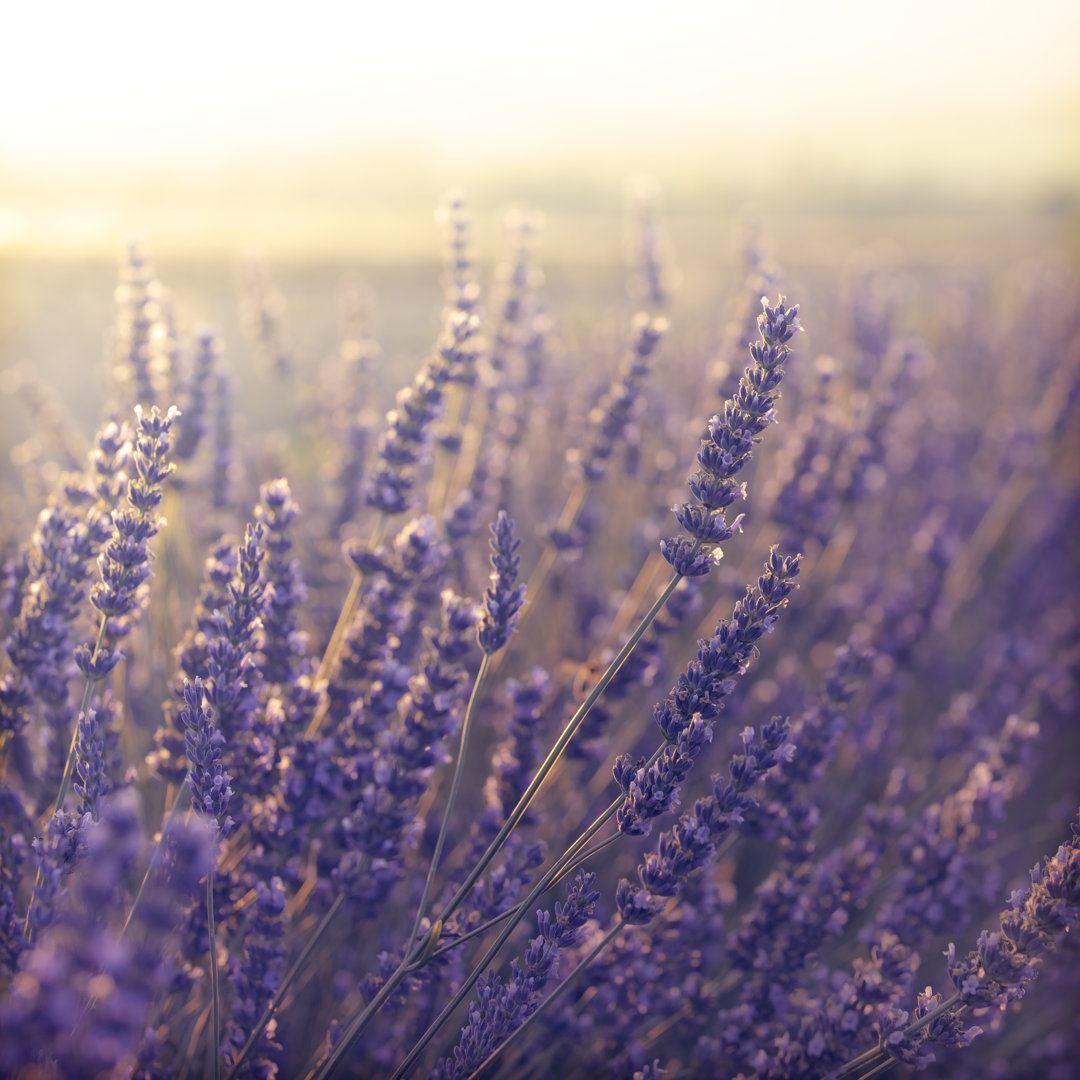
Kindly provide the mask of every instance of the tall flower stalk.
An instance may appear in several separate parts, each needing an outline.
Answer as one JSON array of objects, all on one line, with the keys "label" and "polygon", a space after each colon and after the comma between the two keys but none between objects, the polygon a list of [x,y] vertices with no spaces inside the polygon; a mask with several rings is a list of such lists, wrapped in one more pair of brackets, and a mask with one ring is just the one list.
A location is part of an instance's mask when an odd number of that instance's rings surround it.
[{"label": "tall flower stalk", "polygon": [[[491,527],[491,581],[486,593],[483,613],[477,631],[477,638],[484,655],[469,700],[462,725],[456,762],[450,790],[429,870],[414,923],[406,948],[407,954],[415,941],[440,862],[452,813],[457,799],[466,758],[470,731],[491,657],[505,647],[519,614],[524,598],[524,587],[517,584],[519,560],[517,549],[520,542],[514,537],[513,524],[505,510],[501,510],[496,521]],[[433,937],[437,943],[438,933],[433,929]]]}]

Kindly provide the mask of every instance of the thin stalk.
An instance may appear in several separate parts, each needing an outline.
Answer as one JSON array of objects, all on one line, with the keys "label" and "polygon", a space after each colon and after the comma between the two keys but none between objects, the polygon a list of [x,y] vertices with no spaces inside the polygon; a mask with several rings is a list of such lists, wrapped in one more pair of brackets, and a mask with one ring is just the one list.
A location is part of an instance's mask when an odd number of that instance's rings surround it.
[{"label": "thin stalk", "polygon": [[176,1080],[186,1080],[196,1056],[197,1049],[202,1037],[202,1033],[209,1017],[210,1009],[204,1008],[198,1012],[188,1030],[187,1049],[181,1058],[181,1068]]},{"label": "thin stalk", "polygon": [[[558,557],[558,549],[550,539],[546,543],[536,564],[526,584],[526,601],[518,620],[518,630],[527,618],[538,593]],[[577,482],[569,494],[554,528],[567,532],[574,525],[588,489],[587,483],[582,479]]]},{"label": "thin stalk", "polygon": [[[499,950],[530,906],[556,879],[560,871],[585,847],[589,840],[616,811],[624,800],[621,795],[567,851],[547,873],[524,901],[515,908],[509,925],[472,973],[470,978],[425,1034],[421,1044],[414,1048],[414,1056],[419,1054],[447,1017],[467,995],[490,959]],[[323,1060],[313,1065],[305,1075],[305,1080],[326,1080],[356,1039],[405,977],[429,963],[434,953],[427,953],[428,942],[419,942],[412,955],[404,960],[363,1010],[349,1024]],[[401,1068],[406,1069],[415,1057],[411,1057]]]},{"label": "thin stalk", "polygon": [[852,1077],[863,1067],[875,1062],[885,1052],[877,1046],[848,1062],[840,1072],[836,1074],[837,1080],[843,1080],[847,1077]]},{"label": "thin stalk", "polygon": [[281,1004],[286,994],[345,900],[344,894],[339,894],[335,899],[285,976],[280,986],[227,1073],[225,1080],[233,1080],[242,1063],[249,1053]]},{"label": "thin stalk", "polygon": [[361,1032],[370,1018],[376,1013],[409,973],[404,962],[387,980],[373,999],[352,1022],[322,1061],[314,1064],[304,1075],[304,1080],[322,1080],[330,1074]]},{"label": "thin stalk", "polygon": [[[429,962],[476,937],[481,936],[508,918],[524,914],[524,901],[490,919],[450,942],[431,951],[426,957]],[[594,855],[607,848],[617,840],[620,834],[616,833],[582,852],[553,879],[549,888],[557,885]]]},{"label": "thin stalk", "polygon": [[[548,575],[558,559],[559,550],[549,538],[545,545],[531,575],[527,581],[525,602],[518,618],[517,627],[519,632],[536,608],[536,599]],[[557,530],[568,531],[574,526],[591,484],[581,477],[568,496],[555,526]],[[640,572],[632,588],[626,597],[609,634],[616,639],[636,610],[641,598],[638,591],[642,584],[642,573]],[[631,596],[633,605],[628,612],[623,612]],[[501,653],[494,664],[496,670],[502,659]],[[644,565],[655,571],[656,565],[648,562]]]},{"label": "thin stalk", "polygon": [[[480,977],[516,928],[523,915],[556,878],[561,870],[572,861],[591,839],[616,812],[623,802],[625,797],[621,795],[595,820],[543,877],[520,907],[520,914],[510,921],[503,929],[496,940],[463,983],[459,990],[419,1040],[392,1076],[391,1080],[398,1080],[406,1074],[450,1016],[468,995]],[[323,1080],[328,1071],[319,1075],[318,1080]]]},{"label": "thin stalk", "polygon": [[464,429],[461,448],[455,461],[451,478],[447,485],[446,502],[448,504],[454,492],[464,490],[470,483],[475,471],[481,445],[488,426],[488,411],[487,396],[482,394],[472,396],[472,402],[470,422]]},{"label": "thin stalk", "polygon": [[458,753],[450,790],[433,855],[414,922],[405,946],[405,955],[409,954],[416,939],[441,859],[450,821],[458,794],[463,773],[469,737],[478,703],[480,692],[491,663],[492,654],[485,651],[471,693],[462,725]]},{"label": "thin stalk", "polygon": [[[440,914],[438,920],[444,922],[461,904],[523,816],[542,785],[591,709],[657,616],[684,575],[675,573],[661,594],[615,657],[566,726],[506,821],[477,864]],[[699,545],[695,543],[694,554]]]},{"label": "thin stalk", "polygon": [[190,789],[185,782],[180,789],[162,825],[161,838],[151,858],[141,883],[120,932],[121,940],[126,933],[156,865],[159,857],[164,848],[168,829],[174,818],[190,793]]},{"label": "thin stalk", "polygon": [[[449,494],[449,486],[461,448],[459,443],[458,449],[453,455],[445,452],[435,455],[432,479],[429,487],[427,509],[428,514],[434,517],[442,517],[445,511]],[[443,420],[448,431],[463,430],[467,421],[469,399],[465,387],[455,382],[448,388],[444,400]]]},{"label": "thin stalk", "polygon": [[910,1025],[905,1030],[905,1034],[910,1035],[916,1033],[959,1002],[961,998],[960,992],[956,992],[930,1012]]},{"label": "thin stalk", "polygon": [[475,1071],[470,1074],[470,1079],[479,1075],[487,1068],[519,1038],[539,1016],[567,990],[575,978],[588,967],[599,954],[627,924],[620,918],[589,953],[572,970],[547,998],[531,1013],[529,1017],[496,1048]]},{"label": "thin stalk", "polygon": [[[341,652],[346,633],[359,605],[362,591],[363,573],[356,571],[346,598],[312,683],[315,688],[328,681],[331,672]],[[329,697],[324,694],[305,732],[305,738],[310,739],[316,735],[329,709]],[[379,517],[367,547],[370,553],[382,542],[388,522],[387,516],[383,511]]]},{"label": "thin stalk", "polygon": [[[960,995],[958,991],[921,1018],[908,1026],[903,1030],[905,1035],[914,1034],[930,1023],[939,1016],[957,1004],[960,1000]],[[879,1046],[867,1051],[845,1064],[840,1072],[836,1074],[838,1080],[842,1080],[846,1077],[853,1075],[862,1066],[871,1062],[884,1052]]]},{"label": "thin stalk", "polygon": [[648,590],[652,587],[658,572],[663,568],[664,560],[657,550],[652,550],[643,563],[634,581],[626,593],[607,632],[607,640],[612,641],[617,639],[630,623]]},{"label": "thin stalk", "polygon": [[214,916],[214,906],[213,889],[214,869],[212,863],[207,874],[207,912],[212,1000],[212,1043],[211,1047],[214,1080],[221,1080],[220,1033],[220,984],[217,955],[216,932]]},{"label": "thin stalk", "polygon": [[890,1071],[898,1062],[892,1058],[887,1058],[869,1072],[861,1075],[860,1080],[872,1080],[876,1077],[881,1076]]},{"label": "thin stalk", "polygon": [[[88,678],[79,709],[76,713],[70,746],[53,813],[61,811],[72,781],[78,733],[78,720],[88,709],[94,686],[98,680]],[[91,663],[97,659],[105,638],[108,622],[107,617],[103,615],[91,659]]]},{"label": "thin stalk", "polygon": [[[435,922],[440,925],[457,909],[524,814],[535,795],[590,710],[661,610],[683,576],[676,573],[569,722],[497,836]],[[624,802],[621,794],[567,850],[534,888],[461,988],[432,1024],[394,1076],[394,1080],[410,1067],[448,1017],[471,990],[489,962],[499,951],[531,904],[551,885]],[[427,942],[420,942],[412,955],[407,957],[360,1014],[350,1023],[325,1058],[307,1073],[308,1080],[325,1080],[374,1016],[408,973],[424,966],[430,959]],[[655,763],[666,744],[662,743],[645,767]]]}]

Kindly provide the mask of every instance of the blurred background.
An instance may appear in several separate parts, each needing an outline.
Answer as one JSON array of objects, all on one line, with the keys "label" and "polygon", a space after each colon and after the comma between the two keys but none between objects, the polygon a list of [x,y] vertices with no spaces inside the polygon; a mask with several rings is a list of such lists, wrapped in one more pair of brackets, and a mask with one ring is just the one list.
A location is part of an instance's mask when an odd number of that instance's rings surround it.
[{"label": "blurred background", "polygon": [[673,314],[696,320],[730,284],[747,228],[761,228],[771,256],[787,271],[859,260],[1014,266],[1030,257],[1073,260],[1080,246],[1080,66],[1080,6],[1067,0],[912,0],[902,5],[830,0],[810,5],[781,0],[764,5],[551,2],[530,7],[497,3],[342,5],[318,0],[299,6],[194,1],[183,6],[139,3],[16,5],[5,13],[0,93],[0,368],[27,364],[70,401],[95,400],[109,341],[118,251],[138,234],[186,332],[203,320],[223,326],[230,349],[244,353],[239,298],[249,267],[264,268],[287,305],[293,348],[316,359],[335,345],[342,276],[352,275],[372,287],[371,318],[388,356],[408,358],[410,373],[438,331],[440,236],[432,211],[449,185],[463,187],[469,199],[481,267],[489,271],[506,250],[504,214],[514,202],[539,208],[547,218],[538,253],[567,336],[595,315],[597,298],[625,299],[627,192],[643,173],[657,181],[663,217],[683,282]]},{"label": "blurred background", "polygon": [[[595,215],[618,214],[621,183],[629,175],[646,171],[661,182],[669,215],[720,218],[745,205],[817,215],[1031,214],[1071,221],[1080,173],[1080,7],[1065,0],[914,0],[901,6],[828,0],[809,6],[786,0],[763,5],[604,3],[557,0],[529,9],[492,2],[382,5],[213,3],[197,0],[183,6],[137,3],[19,5],[5,15],[6,55],[0,82],[0,251],[12,254],[112,254],[125,232],[145,228],[150,248],[160,256],[227,254],[256,243],[270,256],[348,256],[398,262],[431,257],[431,209],[447,184],[464,185],[478,208],[507,198],[542,203],[558,241]],[[602,259],[603,247],[578,257]]]}]

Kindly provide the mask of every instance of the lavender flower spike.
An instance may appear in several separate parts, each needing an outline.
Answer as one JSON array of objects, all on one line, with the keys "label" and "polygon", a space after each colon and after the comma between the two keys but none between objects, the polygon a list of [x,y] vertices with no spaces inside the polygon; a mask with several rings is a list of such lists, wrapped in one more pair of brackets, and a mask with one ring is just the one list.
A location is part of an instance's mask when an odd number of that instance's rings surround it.
[{"label": "lavender flower spike", "polygon": [[688,535],[661,541],[661,553],[677,572],[689,577],[708,574],[717,546],[740,529],[741,515],[729,524],[725,521],[724,510],[739,498],[745,498],[745,486],[733,479],[750,458],[753,445],[775,417],[775,405],[784,375],[783,365],[790,353],[787,343],[801,327],[798,318],[799,305],[787,308],[781,296],[773,308],[763,296],[763,313],[758,317],[759,341],[750,345],[753,365],[746,368],[736,393],[725,402],[723,412],[710,418],[697,455],[699,470],[688,482],[693,500],[674,508],[675,516]]},{"label": "lavender flower spike", "polygon": [[478,631],[478,642],[486,654],[493,654],[504,647],[515,624],[525,596],[525,585],[515,585],[520,560],[516,553],[520,542],[513,535],[514,522],[505,511],[500,509],[496,523],[491,526],[491,583],[485,595],[484,611]]},{"label": "lavender flower spike", "polygon": [[1040,964],[1073,934],[1080,919],[1080,813],[1072,824],[1070,840],[1030,871],[1030,887],[1015,890],[1001,915],[1000,932],[981,931],[975,949],[960,958],[952,942],[946,952],[947,970],[956,992],[945,1001],[928,986],[920,995],[913,1015],[898,1007],[889,1008],[875,1026],[880,1039],[877,1047],[851,1060],[834,1075],[842,1078],[875,1075],[888,1058],[922,1067],[936,1059],[929,1045],[968,1047],[983,1030],[980,1026],[966,1026],[966,1010],[994,1007],[1004,1011],[1007,1005],[1024,997],[1038,974]]},{"label": "lavender flower spike", "polygon": [[[116,644],[129,630],[148,592],[146,581],[150,574],[151,551],[148,544],[164,524],[164,519],[156,513],[163,496],[163,484],[176,468],[169,460],[172,425],[181,413],[174,405],[163,415],[156,406],[145,412],[141,406],[136,406],[136,438],[131,460],[137,475],[127,483],[127,506],[112,512],[113,534],[98,559],[101,580],[91,590],[90,601],[102,616],[96,642],[85,642],[74,650],[75,663],[87,680],[79,713],[87,715],[94,685],[106,676],[121,659]],[[56,812],[61,810],[72,779],[76,750],[77,728],[72,739],[55,806]]]},{"label": "lavender flower spike", "polygon": [[185,743],[187,754],[192,766],[187,778],[195,808],[207,817],[214,819],[222,832],[228,832],[233,820],[227,816],[228,805],[232,794],[229,775],[222,766],[223,735],[214,726],[212,709],[204,705],[204,687],[201,679],[196,678],[193,684],[185,679],[183,693],[185,705],[179,716],[185,727]]},{"label": "lavender flower spike", "polygon": [[127,497],[130,508],[115,511],[113,515],[115,534],[99,561],[102,580],[91,590],[91,602],[104,616],[113,619],[127,615],[139,604],[138,589],[149,575],[149,552],[146,545],[150,538],[158,532],[163,522],[155,513],[162,499],[162,484],[175,468],[167,460],[170,447],[169,432],[180,411],[172,406],[163,417],[155,406],[147,415],[141,406],[136,406],[137,432],[132,462],[138,475],[128,484]]}]

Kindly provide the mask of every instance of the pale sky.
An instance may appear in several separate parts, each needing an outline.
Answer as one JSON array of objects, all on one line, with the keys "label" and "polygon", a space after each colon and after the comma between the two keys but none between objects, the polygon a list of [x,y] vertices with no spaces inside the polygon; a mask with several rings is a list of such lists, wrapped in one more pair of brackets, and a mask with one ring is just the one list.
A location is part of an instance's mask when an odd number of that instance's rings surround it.
[{"label": "pale sky", "polygon": [[1072,0],[814,0],[758,2],[514,2],[295,2],[80,3],[7,3],[0,24],[0,171],[74,160],[96,166],[184,162],[192,170],[251,152],[289,157],[310,148],[396,144],[452,157],[459,152],[493,158],[560,148],[616,146],[648,140],[692,141],[734,129],[813,131],[864,118],[867,146],[888,140],[888,117],[1022,113],[1080,100],[1080,4]]},{"label": "pale sky", "polygon": [[145,227],[155,249],[235,250],[250,242],[335,252],[344,240],[395,255],[430,249],[430,210],[446,186],[488,187],[488,198],[541,198],[548,207],[560,186],[586,185],[609,193],[613,206],[627,175],[654,174],[670,198],[749,200],[814,200],[819,192],[881,191],[901,205],[909,191],[947,192],[953,200],[1012,199],[1040,205],[1080,186],[1080,0],[665,0],[540,0],[379,1],[121,0],[0,0],[0,250],[112,251],[117,237]]}]

